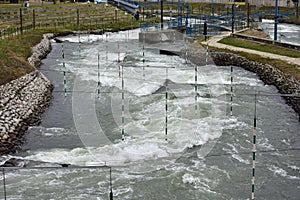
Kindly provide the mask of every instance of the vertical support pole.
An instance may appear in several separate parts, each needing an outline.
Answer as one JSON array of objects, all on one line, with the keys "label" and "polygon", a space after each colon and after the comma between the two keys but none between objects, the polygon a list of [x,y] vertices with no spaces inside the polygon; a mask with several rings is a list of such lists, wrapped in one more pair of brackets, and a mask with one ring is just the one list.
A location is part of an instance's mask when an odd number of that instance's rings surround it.
[{"label": "vertical support pole", "polygon": [[188,8],[186,5],[186,17],[185,22],[186,32],[186,36],[188,34],[191,34],[191,32],[189,33],[188,30]]},{"label": "vertical support pole", "polygon": [[20,31],[22,35],[23,33],[23,21],[22,8],[20,8]]},{"label": "vertical support pole", "polygon": [[247,6],[247,28],[251,27],[250,26],[250,4],[248,1]]},{"label": "vertical support pole", "polygon": [[251,189],[252,187],[251,192],[251,200],[254,200],[255,188],[255,170],[256,154],[256,108],[257,98],[257,94],[255,94],[255,103],[254,114],[253,131],[253,144],[252,155],[253,153],[252,159],[253,157],[252,162],[253,160],[252,165],[252,184]]},{"label": "vertical support pole", "polygon": [[160,19],[161,23],[161,30],[163,30],[163,0],[159,0],[161,1],[160,7],[161,11],[161,21]]},{"label": "vertical support pole", "polygon": [[34,29],[35,29],[36,23],[35,13],[35,9],[33,9],[33,26],[32,24],[33,28]]},{"label": "vertical support pole", "polygon": [[100,98],[100,89],[101,85],[100,80],[100,54],[98,50],[98,74],[97,72],[98,77],[98,81],[97,88],[98,98]]},{"label": "vertical support pole", "polygon": [[232,33],[234,33],[234,25],[235,21],[234,23],[235,19],[235,4],[232,4]]},{"label": "vertical support pole", "polygon": [[112,183],[112,171],[110,166],[110,192],[109,197],[110,195],[110,200],[113,200],[113,196]]},{"label": "vertical support pole", "polygon": [[233,114],[233,66],[231,66],[231,82],[230,97],[230,116],[234,115]]},{"label": "vertical support pole", "polygon": [[180,11],[180,0],[178,0],[177,8],[178,10],[178,14],[177,12],[178,18],[178,24],[177,22],[178,28],[181,26],[181,22]]},{"label": "vertical support pole", "polygon": [[296,17],[298,20],[299,16],[299,0],[296,2],[296,7],[295,5],[296,9]]},{"label": "vertical support pole", "polygon": [[214,0],[212,0],[212,9],[211,7],[212,11],[211,9],[212,16],[214,16]]},{"label": "vertical support pole", "polygon": [[5,170],[6,169],[2,168],[3,182],[4,197],[4,200],[7,200],[6,189],[6,183]]},{"label": "vertical support pole", "polygon": [[168,127],[168,67],[166,67],[166,81],[165,85],[166,83],[165,88],[165,141],[167,141]]},{"label": "vertical support pole", "polygon": [[276,41],[277,40],[277,36],[278,24],[278,0],[275,0],[275,16],[274,31],[274,40]]}]

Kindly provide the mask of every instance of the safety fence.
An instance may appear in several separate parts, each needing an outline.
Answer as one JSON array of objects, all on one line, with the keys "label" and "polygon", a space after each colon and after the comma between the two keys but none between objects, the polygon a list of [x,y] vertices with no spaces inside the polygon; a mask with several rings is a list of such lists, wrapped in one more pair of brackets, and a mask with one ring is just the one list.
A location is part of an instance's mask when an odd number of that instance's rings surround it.
[{"label": "safety fence", "polygon": [[74,30],[87,29],[90,27],[97,28],[103,27],[106,24],[112,24],[116,22],[127,21],[133,20],[131,15],[125,15],[123,11],[117,9],[111,6],[107,6],[103,5],[78,5],[48,6],[21,8],[0,8],[0,38],[3,38],[24,32],[24,31],[41,28],[56,28],[63,27],[70,28]]}]

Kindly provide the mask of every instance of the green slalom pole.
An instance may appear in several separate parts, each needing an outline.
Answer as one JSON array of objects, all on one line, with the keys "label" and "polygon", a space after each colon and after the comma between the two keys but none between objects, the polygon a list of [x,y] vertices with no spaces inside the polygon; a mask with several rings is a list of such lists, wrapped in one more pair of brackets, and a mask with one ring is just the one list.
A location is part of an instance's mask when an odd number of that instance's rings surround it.
[{"label": "green slalom pole", "polygon": [[122,119],[122,133],[121,131],[122,137],[123,142],[125,139],[125,132],[124,128],[125,122],[125,118],[124,114],[125,110],[124,101],[124,76],[123,67],[122,65],[122,70],[121,74],[122,80],[122,115],[121,113],[122,117],[121,115]]},{"label": "green slalom pole", "polygon": [[206,57],[205,62],[206,60],[206,67],[208,64],[208,43],[207,41],[206,50],[206,54],[205,59]]},{"label": "green slalom pole", "polygon": [[142,46],[143,50],[142,54],[143,58],[142,60],[143,62],[143,77],[145,77],[145,32],[143,32],[143,48]]},{"label": "green slalom pole", "polygon": [[168,82],[167,84],[168,78],[168,68],[166,68],[166,78],[165,93],[165,141],[167,141],[168,129]]},{"label": "green slalom pole", "polygon": [[63,42],[61,46],[62,52],[63,67],[63,77],[64,91],[64,95],[66,98],[67,94],[67,87],[66,83],[67,85],[66,73],[65,60],[64,49]]},{"label": "green slalom pole", "polygon": [[197,95],[198,91],[198,72],[197,65],[195,65],[194,69],[195,67],[195,89],[194,87],[195,91],[195,116],[197,116],[198,104],[198,93]]},{"label": "green slalom pole", "polygon": [[233,114],[233,66],[231,66],[231,88],[230,92],[231,90],[230,95],[230,116],[234,115]]},{"label": "green slalom pole", "polygon": [[252,152],[253,154],[252,159],[253,157],[252,162],[252,178],[251,195],[251,199],[254,200],[255,188],[255,170],[256,154],[256,133],[257,123],[256,108],[257,98],[257,94],[255,94],[255,103],[254,101],[255,105],[254,114],[253,131],[253,147]]},{"label": "green slalom pole", "polygon": [[100,54],[98,50],[98,74],[97,72],[98,77],[96,78],[98,78],[98,82],[97,87],[98,98],[100,98],[100,89],[101,85],[100,80]]}]

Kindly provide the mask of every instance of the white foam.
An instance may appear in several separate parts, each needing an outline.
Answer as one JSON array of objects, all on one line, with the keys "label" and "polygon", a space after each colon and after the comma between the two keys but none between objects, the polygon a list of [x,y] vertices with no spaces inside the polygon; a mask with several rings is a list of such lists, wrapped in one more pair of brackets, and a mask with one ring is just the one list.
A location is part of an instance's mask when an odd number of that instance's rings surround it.
[{"label": "white foam", "polygon": [[274,165],[270,165],[272,166],[268,166],[268,169],[271,171],[276,175],[278,175],[282,177],[287,177],[285,178],[296,180],[294,179],[299,180],[300,180],[300,177],[288,175],[287,171],[286,171],[283,169]]}]

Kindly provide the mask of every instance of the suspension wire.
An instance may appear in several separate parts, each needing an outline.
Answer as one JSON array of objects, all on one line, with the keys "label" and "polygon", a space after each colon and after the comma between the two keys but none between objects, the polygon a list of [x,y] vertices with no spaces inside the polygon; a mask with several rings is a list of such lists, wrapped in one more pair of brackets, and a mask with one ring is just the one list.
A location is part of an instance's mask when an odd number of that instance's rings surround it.
[{"label": "suspension wire", "polygon": [[[253,154],[253,151],[245,151],[247,152],[242,152],[234,153],[236,152],[228,153],[224,153],[214,154],[210,154],[204,157],[210,158],[208,157],[214,157],[227,156],[238,155],[242,155]],[[295,151],[300,151],[300,148],[289,148],[285,149],[280,149],[264,150],[259,150],[261,151],[256,150],[256,153],[269,153],[278,152]]]},{"label": "suspension wire", "polygon": [[[255,95],[259,96],[272,96],[285,97],[289,97],[300,98],[300,95],[286,94],[276,94],[261,93]],[[96,92],[83,91],[77,91],[73,90],[75,91],[67,91],[67,93],[89,93],[91,94]],[[246,93],[235,93],[235,96],[241,95],[250,96],[256,96],[254,95],[256,94]],[[59,90],[55,90],[51,92],[53,92],[57,93],[64,92],[66,91]],[[101,93],[122,93],[120,92],[109,92],[101,91]],[[161,93],[153,93],[151,94],[146,94],[149,95],[161,95]],[[144,94],[142,93],[130,93],[132,94]],[[206,84],[198,84],[199,87],[199,85],[202,86]],[[192,84],[187,84],[193,86],[194,84],[190,83]],[[182,85],[184,85],[183,83]],[[131,92],[127,92],[129,93]],[[224,95],[226,95],[225,93]]]}]

